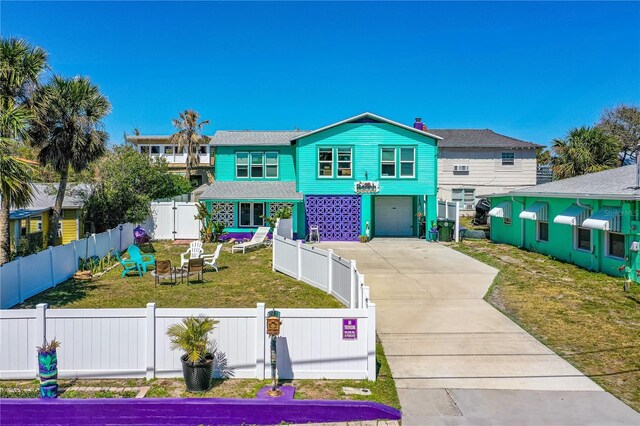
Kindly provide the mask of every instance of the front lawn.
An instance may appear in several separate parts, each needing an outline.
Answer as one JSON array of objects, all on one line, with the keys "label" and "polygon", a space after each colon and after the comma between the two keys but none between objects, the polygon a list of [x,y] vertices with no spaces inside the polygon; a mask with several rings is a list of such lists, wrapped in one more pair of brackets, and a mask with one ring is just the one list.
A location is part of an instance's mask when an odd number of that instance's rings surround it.
[{"label": "front lawn", "polygon": [[509,245],[495,244],[485,240],[466,240],[462,243],[452,244],[453,248],[496,268],[500,271],[485,299],[601,386],[634,408],[640,411],[640,286],[634,284],[631,293],[623,292],[622,279],[588,271],[573,265],[554,260],[545,255],[525,251]]},{"label": "front lawn", "polygon": [[[268,306],[276,306],[280,308],[340,308],[344,306],[331,296],[320,290],[280,273],[273,272],[271,268],[272,248],[263,248],[251,251],[246,254],[232,253],[225,246],[218,260],[219,272],[206,270],[203,283],[170,285],[164,284],[154,288],[154,278],[149,271],[141,278],[134,272],[121,279],[122,267],[119,265],[104,275],[91,281],[80,281],[72,279],[27,300],[16,308],[31,308],[40,303],[47,303],[53,308],[140,308],[153,301],[161,308],[189,308],[193,307],[238,308],[255,307],[257,302],[263,302]],[[175,245],[167,241],[153,242],[154,257],[159,260],[171,259],[173,265],[180,266],[180,253],[186,251],[188,245]],[[205,244],[205,253],[214,253],[215,244]]]}]

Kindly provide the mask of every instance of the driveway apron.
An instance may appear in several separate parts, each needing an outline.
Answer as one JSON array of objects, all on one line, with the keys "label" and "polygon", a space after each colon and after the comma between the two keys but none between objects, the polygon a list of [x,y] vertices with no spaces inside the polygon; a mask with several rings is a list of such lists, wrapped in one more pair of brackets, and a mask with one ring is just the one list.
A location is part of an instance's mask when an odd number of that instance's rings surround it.
[{"label": "driveway apron", "polygon": [[334,249],[337,255],[356,261],[358,270],[365,275],[365,282],[371,289],[371,296],[377,307],[377,329],[395,380],[403,411],[403,424],[640,424],[640,415],[605,391],[482,299],[497,274],[497,270],[443,245],[415,239],[376,238],[367,244],[338,242],[320,243],[321,247]]}]

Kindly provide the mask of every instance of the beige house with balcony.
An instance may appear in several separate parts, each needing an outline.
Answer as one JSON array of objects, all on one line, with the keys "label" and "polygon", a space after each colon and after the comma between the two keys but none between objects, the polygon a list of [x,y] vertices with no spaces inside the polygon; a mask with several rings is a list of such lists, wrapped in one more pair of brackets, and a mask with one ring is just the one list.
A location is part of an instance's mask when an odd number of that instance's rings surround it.
[{"label": "beige house with balcony", "polygon": [[[126,137],[127,141],[133,144],[140,153],[147,154],[153,158],[164,158],[167,162],[171,171],[178,174],[185,175],[186,155],[184,147],[179,153],[178,147],[174,144],[169,143],[170,135],[136,135]],[[199,186],[203,184],[208,183],[213,179],[213,174],[214,156],[211,150],[213,148],[208,144],[200,144],[198,153],[199,165],[192,169],[191,179],[195,186]]]},{"label": "beige house with balcony", "polygon": [[449,201],[460,201],[462,211],[474,211],[476,200],[488,194],[507,192],[536,185],[537,163],[536,159],[537,149],[543,146],[499,134],[489,129],[429,129],[430,132],[443,138],[438,144],[438,198]]}]

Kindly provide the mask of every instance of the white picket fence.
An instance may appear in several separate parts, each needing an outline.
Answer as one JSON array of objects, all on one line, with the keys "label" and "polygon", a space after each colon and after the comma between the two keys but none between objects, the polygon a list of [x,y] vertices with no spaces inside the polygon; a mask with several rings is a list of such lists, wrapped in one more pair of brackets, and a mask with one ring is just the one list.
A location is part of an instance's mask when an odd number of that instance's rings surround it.
[{"label": "white picket fence", "polygon": [[[260,302],[255,308],[239,309],[189,309],[157,308],[151,303],[144,309],[47,309],[44,303],[33,309],[0,311],[0,379],[31,379],[37,377],[36,346],[41,345],[44,339],[57,339],[62,343],[58,351],[59,376],[63,378],[91,378],[182,377],[180,351],[172,350],[166,332],[168,327],[189,316],[212,317],[219,321],[212,335],[219,351],[225,354],[226,370],[231,372],[231,377],[266,379],[270,373],[269,346],[265,326],[268,309]],[[375,305],[371,305],[366,309],[280,309],[282,323],[281,334],[277,339],[278,373],[281,379],[376,379]],[[344,324],[346,320],[357,323],[355,338],[344,338]],[[220,377],[221,373],[219,364],[213,375]]]},{"label": "white picket fence", "polygon": [[366,308],[369,303],[369,290],[364,281],[364,275],[359,273],[355,261],[342,258],[334,253],[332,249],[326,250],[288,238],[281,234],[288,233],[290,219],[279,221],[274,231],[273,238],[273,258],[272,262],[273,270],[281,272],[331,294],[344,305],[351,308]]},{"label": "white picket fence", "polygon": [[[443,200],[438,200],[438,206],[437,204],[438,213],[437,215],[439,219],[450,219],[455,221],[454,228],[454,241],[459,242],[460,226],[460,203],[456,201],[457,202],[451,202]],[[430,224],[427,224],[427,230],[430,226]]]},{"label": "white picket fence", "polygon": [[200,239],[200,222],[193,217],[197,214],[197,203],[191,202],[165,201],[167,202],[151,202],[151,215],[144,226],[146,231],[156,240],[195,239]]},{"label": "white picket fence", "polygon": [[51,247],[32,255],[21,257],[0,266],[0,309],[7,309],[70,278],[78,269],[78,258],[95,256],[103,257],[111,250],[123,250],[133,243],[133,224],[125,224],[99,234],[94,234],[87,238],[76,240],[64,245]]}]

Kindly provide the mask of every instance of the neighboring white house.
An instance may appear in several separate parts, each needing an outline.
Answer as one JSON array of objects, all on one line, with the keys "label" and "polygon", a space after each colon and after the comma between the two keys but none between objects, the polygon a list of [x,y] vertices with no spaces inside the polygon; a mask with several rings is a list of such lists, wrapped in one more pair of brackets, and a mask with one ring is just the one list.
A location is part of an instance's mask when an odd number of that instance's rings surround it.
[{"label": "neighboring white house", "polygon": [[537,170],[536,159],[537,149],[543,146],[495,133],[489,129],[430,129],[428,131],[443,138],[438,144],[438,198],[449,201],[460,201],[462,210],[473,210],[477,199],[481,198],[486,194],[507,192],[517,189],[536,185],[536,174]]}]

